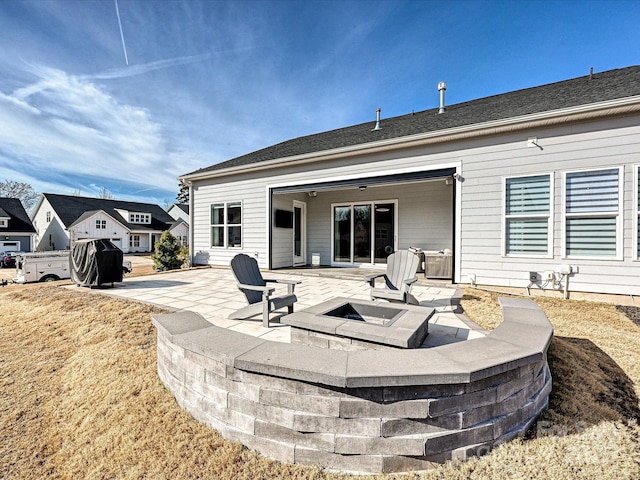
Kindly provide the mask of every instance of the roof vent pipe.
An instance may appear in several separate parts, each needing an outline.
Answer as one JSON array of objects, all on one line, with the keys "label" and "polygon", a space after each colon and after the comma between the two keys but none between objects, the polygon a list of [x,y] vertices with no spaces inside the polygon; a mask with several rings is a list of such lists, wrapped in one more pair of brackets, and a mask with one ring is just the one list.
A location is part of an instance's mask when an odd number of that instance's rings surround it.
[{"label": "roof vent pipe", "polygon": [[380,123],[381,109],[382,108],[377,108],[376,111],[376,124],[372,131],[379,130],[381,129]]},{"label": "roof vent pipe", "polygon": [[438,113],[439,114],[445,113],[446,110],[445,105],[445,100],[446,82],[439,82],[438,85],[438,89],[440,93],[440,105]]}]

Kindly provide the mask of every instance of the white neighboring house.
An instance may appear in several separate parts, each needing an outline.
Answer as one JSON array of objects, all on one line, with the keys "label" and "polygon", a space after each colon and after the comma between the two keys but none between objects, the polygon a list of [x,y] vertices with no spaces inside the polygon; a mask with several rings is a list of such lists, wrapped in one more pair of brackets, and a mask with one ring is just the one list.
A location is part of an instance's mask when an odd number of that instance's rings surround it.
[{"label": "white neighboring house", "polygon": [[181,246],[188,246],[189,242],[189,204],[174,204],[166,211],[176,221],[172,223],[169,229],[170,233],[177,239]]},{"label": "white neighboring house", "polygon": [[[385,267],[387,255],[394,250],[418,247],[426,252],[426,274],[459,283],[512,287],[559,288],[569,286],[571,291],[640,295],[640,66],[632,66],[450,105],[444,103],[444,89],[439,93],[442,106],[296,138],[180,176],[190,186],[190,247],[193,264],[227,265],[238,252],[256,256],[261,267],[270,269],[317,263],[337,267]],[[435,85],[432,105],[438,105]]]},{"label": "white neighboring house", "polygon": [[182,220],[188,224],[189,222],[189,204],[180,204],[176,203],[171,205],[167,211],[170,216],[176,220]]},{"label": "white neighboring house", "polygon": [[36,230],[35,250],[39,251],[70,249],[74,241],[89,238],[102,238],[109,239],[126,253],[151,252],[155,243],[160,237],[163,231],[168,230],[175,220],[158,205],[143,203],[43,193],[40,198],[32,214],[32,222]]}]

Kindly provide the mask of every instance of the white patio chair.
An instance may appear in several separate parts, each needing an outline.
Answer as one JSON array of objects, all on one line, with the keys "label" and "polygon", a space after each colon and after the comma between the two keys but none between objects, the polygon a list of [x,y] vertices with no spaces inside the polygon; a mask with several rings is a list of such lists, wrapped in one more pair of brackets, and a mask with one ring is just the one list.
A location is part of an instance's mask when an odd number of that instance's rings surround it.
[{"label": "white patio chair", "polygon": [[[365,280],[370,284],[371,290],[371,300],[382,299],[390,301],[415,305],[419,305],[418,299],[410,293],[413,285],[418,279],[416,275],[419,261],[418,256],[411,252],[405,250],[392,253],[387,259],[387,272],[368,276]],[[384,278],[384,287],[377,287],[375,283],[378,278]]]}]

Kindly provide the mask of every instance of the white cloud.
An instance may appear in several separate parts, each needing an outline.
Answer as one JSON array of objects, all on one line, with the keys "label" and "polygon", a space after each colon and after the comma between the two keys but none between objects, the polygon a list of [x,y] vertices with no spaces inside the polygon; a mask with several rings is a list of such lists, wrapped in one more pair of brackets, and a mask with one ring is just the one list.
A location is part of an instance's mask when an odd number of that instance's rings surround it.
[{"label": "white cloud", "polygon": [[142,108],[121,103],[105,89],[84,78],[69,75],[62,71],[39,66],[33,70],[39,77],[38,81],[8,94],[0,92],[0,163],[12,163],[4,166],[15,170],[18,163],[25,175],[40,179],[52,171],[57,175],[99,178],[135,182],[146,188],[156,187],[169,190],[176,189],[176,176],[192,167],[197,168],[201,162],[185,161],[181,154],[170,150],[164,137],[161,125],[153,121],[149,112]]}]

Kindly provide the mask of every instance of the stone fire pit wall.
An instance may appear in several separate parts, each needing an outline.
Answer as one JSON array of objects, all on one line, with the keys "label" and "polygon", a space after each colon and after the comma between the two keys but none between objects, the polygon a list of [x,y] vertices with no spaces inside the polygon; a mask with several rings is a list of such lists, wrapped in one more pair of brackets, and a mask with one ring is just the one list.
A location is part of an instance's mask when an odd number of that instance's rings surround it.
[{"label": "stone fire pit wall", "polygon": [[177,403],[197,420],[219,431],[225,438],[238,441],[266,456],[288,463],[316,464],[326,468],[358,472],[392,472],[427,469],[438,463],[486,453],[499,444],[523,434],[547,406],[552,382],[545,354],[554,331],[542,310],[530,300],[502,298],[503,322],[486,337],[432,348],[407,350],[336,351],[305,345],[270,342],[214,326],[195,313],[186,311],[153,317],[153,324],[157,327],[158,376],[175,396]]}]

